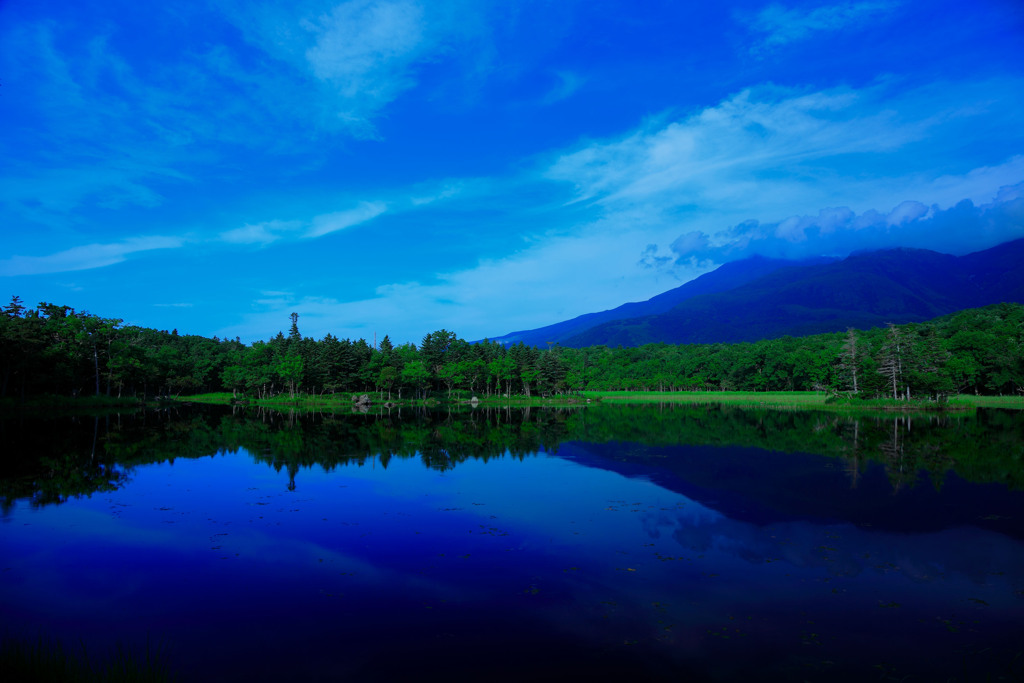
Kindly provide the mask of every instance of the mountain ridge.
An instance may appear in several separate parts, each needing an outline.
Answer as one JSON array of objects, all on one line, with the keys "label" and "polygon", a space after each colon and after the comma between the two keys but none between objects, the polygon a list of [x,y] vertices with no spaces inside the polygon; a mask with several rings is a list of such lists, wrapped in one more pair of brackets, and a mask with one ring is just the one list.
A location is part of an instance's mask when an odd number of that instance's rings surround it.
[{"label": "mountain ridge", "polygon": [[569,320],[529,330],[521,330],[488,339],[506,345],[522,342],[528,345],[542,346],[548,343],[562,343],[573,336],[603,323],[666,312],[680,303],[695,296],[729,290],[782,268],[804,265],[812,265],[836,260],[825,257],[797,260],[773,259],[761,256],[756,256],[727,263],[686,283],[641,302],[630,302],[608,310],[580,315]]},{"label": "mountain ridge", "polygon": [[[927,320],[963,309],[1004,302],[1024,302],[1024,238],[960,257],[924,249],[898,248],[854,253],[842,259],[823,258],[797,262],[766,259],[752,264],[750,259],[732,262],[679,287],[652,298],[545,327],[506,335],[495,340],[541,345],[535,341],[542,334],[560,333],[553,341],[569,347],[595,346],[637,346],[647,343],[733,343],[785,336],[798,336]],[[648,310],[644,315],[613,317],[625,313]]]}]

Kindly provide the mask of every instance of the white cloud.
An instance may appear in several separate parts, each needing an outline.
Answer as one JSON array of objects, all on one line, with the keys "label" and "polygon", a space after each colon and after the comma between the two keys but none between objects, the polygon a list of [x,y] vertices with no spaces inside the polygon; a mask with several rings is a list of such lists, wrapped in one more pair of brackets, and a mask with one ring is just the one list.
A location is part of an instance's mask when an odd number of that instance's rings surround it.
[{"label": "white cloud", "polygon": [[794,215],[777,222],[746,221],[711,236],[696,230],[682,235],[670,245],[679,263],[687,264],[693,259],[709,259],[719,263],[757,255],[779,258],[802,258],[820,255],[844,256],[856,250],[901,247],[925,248],[948,253],[964,254],[985,249],[1007,241],[1024,238],[1024,181],[1012,186],[1000,188],[992,202],[977,206],[968,198],[946,209],[913,201],[903,201],[886,214],[872,209],[859,214],[846,207],[822,209],[815,215]]},{"label": "white cloud", "polygon": [[[746,90],[718,104],[674,121],[656,121],[617,139],[595,142],[555,158],[544,174],[549,179],[573,184],[577,202],[597,207],[608,217],[628,211],[645,213],[652,222],[687,224],[710,234],[749,219],[774,220],[796,214],[812,214],[824,206],[849,206],[854,212],[895,205],[908,199],[947,206],[968,197],[976,202],[989,201],[998,187],[1016,184],[1024,174],[1024,159],[1013,156],[980,166],[978,162],[992,155],[965,153],[976,139],[982,143],[992,135],[982,125],[995,105],[972,107],[970,103],[1000,92],[999,111],[1018,106],[1024,83],[999,81],[982,91],[973,84],[956,83],[910,91],[885,83],[860,90],[834,89],[811,93],[770,86]],[[934,168],[948,169],[946,174],[936,177]]]},{"label": "white cloud", "polygon": [[67,216],[84,205],[94,204],[105,209],[117,209],[130,206],[155,207],[163,203],[163,197],[145,185],[161,176],[170,177],[171,173],[157,172],[153,169],[127,164],[120,168],[100,165],[57,168],[30,167],[26,164],[20,169],[21,173],[16,176],[5,177],[0,185],[0,204],[24,218],[43,224],[64,222]]},{"label": "white cloud", "polygon": [[770,5],[753,17],[741,20],[754,33],[764,35],[763,39],[751,48],[754,53],[807,39],[820,34],[852,29],[882,18],[894,12],[901,3],[869,0],[861,2],[846,2],[818,7],[808,10],[801,8],[788,8],[776,3]]},{"label": "white cloud", "polygon": [[315,44],[306,51],[305,55],[316,77],[334,82],[344,96],[351,97],[368,95],[388,101],[396,92],[410,86],[408,69],[424,39],[423,10],[415,3],[406,1],[388,2],[355,1],[337,5],[331,13],[306,24],[316,37]]},{"label": "white cloud", "polygon": [[248,3],[225,7],[226,16],[239,28],[250,43],[291,70],[293,82],[300,82],[308,97],[306,109],[313,109],[319,125],[329,129],[341,125],[358,137],[375,137],[373,121],[380,111],[404,92],[416,86],[418,66],[434,59],[444,50],[446,41],[458,32],[458,22],[443,5],[406,0],[353,0],[331,3],[306,0],[286,5],[267,4],[253,7]]},{"label": "white cloud", "polygon": [[887,224],[891,226],[902,225],[909,222],[918,220],[926,216],[931,212],[928,206],[916,201],[905,201],[898,205],[889,214],[887,218]]},{"label": "white cloud", "polygon": [[[593,144],[559,158],[548,171],[548,178],[573,182],[581,200],[595,200],[605,204],[663,201],[670,194],[669,203],[678,206],[711,203],[722,205],[740,201],[762,207],[764,197],[777,196],[788,185],[808,186],[807,179],[790,172],[783,181],[777,171],[784,167],[794,171],[807,164],[823,163],[842,155],[887,152],[925,137],[927,121],[900,122],[892,112],[871,110],[870,94],[841,89],[803,94],[788,89],[769,87],[746,90],[717,105],[661,127],[645,128],[616,141]],[[788,190],[782,198],[789,201]]]},{"label": "white cloud", "polygon": [[386,203],[379,202],[362,202],[355,208],[316,216],[304,236],[312,238],[318,237],[366,222],[384,213],[387,209]]},{"label": "white cloud", "polygon": [[453,182],[444,183],[440,189],[432,189],[429,194],[412,196],[409,200],[412,206],[417,207],[433,203],[440,200],[451,198],[461,193],[468,181]]},{"label": "white cloud", "polygon": [[570,97],[578,91],[586,82],[585,78],[571,71],[556,71],[555,75],[558,79],[557,85],[546,94],[542,100],[542,104],[546,105],[550,105],[566,99]]},{"label": "white cloud", "polygon": [[229,243],[242,244],[256,244],[265,245],[280,239],[289,233],[293,233],[302,227],[302,221],[287,221],[273,220],[256,224],[247,224],[242,227],[222,232],[219,239]]},{"label": "white cloud", "polygon": [[386,212],[388,207],[383,201],[362,201],[353,208],[334,212],[320,214],[306,220],[271,220],[253,224],[248,224],[219,233],[219,240],[231,244],[254,244],[265,246],[282,239],[316,238],[366,222]]},{"label": "white cloud", "polygon": [[172,237],[153,237],[132,238],[118,243],[84,245],[46,256],[13,256],[7,259],[0,260],[0,276],[34,275],[92,269],[103,267],[123,262],[129,255],[144,251],[177,248],[183,245],[183,239]]}]

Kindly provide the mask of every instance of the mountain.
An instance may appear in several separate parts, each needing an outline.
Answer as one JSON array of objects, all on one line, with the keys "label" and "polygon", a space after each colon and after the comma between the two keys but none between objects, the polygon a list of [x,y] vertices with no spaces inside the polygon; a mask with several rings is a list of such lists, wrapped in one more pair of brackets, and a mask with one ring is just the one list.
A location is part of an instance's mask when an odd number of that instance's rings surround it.
[{"label": "mountain", "polygon": [[835,260],[822,257],[799,261],[755,257],[728,263],[687,283],[642,302],[627,303],[610,310],[582,315],[570,320],[531,330],[516,331],[491,340],[507,345],[522,342],[529,345],[542,347],[549,342],[565,344],[571,338],[604,323],[665,313],[687,300],[697,296],[727,291],[748,283],[783,268],[829,263]]},{"label": "mountain", "polygon": [[[922,321],[964,309],[1008,301],[1024,303],[1024,239],[960,257],[919,249],[897,249],[858,253],[841,260],[798,264],[775,261],[762,274],[744,279],[743,274],[753,272],[749,260],[725,265],[715,271],[651,300],[592,315],[605,317],[597,322],[555,340],[570,348],[596,345],[635,346],[653,342],[676,343],[727,343],[840,331],[849,327],[862,328]],[[620,312],[642,310],[657,298],[662,309],[627,317]],[[572,324],[588,317],[582,316],[569,322],[517,334],[527,343],[531,333]]]}]

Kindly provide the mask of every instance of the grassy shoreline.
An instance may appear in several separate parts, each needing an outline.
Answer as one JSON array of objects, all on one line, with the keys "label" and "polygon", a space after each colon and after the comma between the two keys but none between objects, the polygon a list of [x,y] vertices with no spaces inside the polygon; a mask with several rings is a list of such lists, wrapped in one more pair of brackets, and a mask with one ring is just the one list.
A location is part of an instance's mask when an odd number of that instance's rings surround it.
[{"label": "grassy shoreline", "polygon": [[[858,399],[832,396],[825,392],[745,392],[711,391],[650,392],[636,391],[586,391],[581,394],[549,397],[515,395],[511,396],[476,397],[476,403],[468,392],[457,392],[449,398],[446,394],[436,394],[426,399],[386,399],[375,393],[365,393],[369,400],[361,407],[426,407],[477,405],[487,407],[582,407],[596,403],[625,404],[675,403],[696,405],[709,404],[788,410],[822,410],[840,412],[876,411],[885,412],[927,412],[968,411],[980,408],[994,408],[1024,410],[1024,396],[992,396],[956,395],[943,402],[927,400],[895,401],[891,399]],[[361,406],[353,399],[364,394],[341,393],[330,395],[277,396],[264,399],[237,397],[227,392],[172,397],[172,402],[223,405],[260,406],[281,409],[297,409],[336,412],[360,411]],[[10,398],[0,401],[0,413],[47,410],[70,411],[107,411],[119,408],[140,408],[148,404],[140,399],[86,396],[77,398],[44,396],[22,403]]]},{"label": "grassy shoreline", "polygon": [[[297,408],[342,411],[357,410],[359,405],[352,397],[365,395],[345,393],[315,396],[303,395],[292,398],[283,395],[265,399],[240,397],[225,392],[176,397],[176,402],[226,405],[259,406],[281,408]],[[476,397],[475,405],[497,407],[583,406],[594,399],[588,397],[572,396],[562,396],[547,398],[534,396],[530,397],[514,395],[510,397]],[[378,407],[384,406],[399,407],[431,407],[461,405],[474,405],[471,395],[443,396],[433,396],[426,399],[382,399],[375,393],[365,393],[370,402],[362,405]]]},{"label": "grassy shoreline", "polygon": [[[969,411],[980,407],[1024,410],[1024,397],[957,395],[944,402],[925,400],[898,401],[889,399],[855,399],[831,396],[825,392],[738,392],[716,391],[677,392],[588,391],[579,396],[537,397],[522,396],[478,398],[476,405],[503,407],[583,406],[596,403],[642,404],[652,403],[716,404],[791,410],[802,409],[837,411],[929,412],[934,411]],[[238,399],[227,393],[180,397],[177,401],[227,405],[231,404],[328,410],[351,410],[357,406],[349,393],[324,396],[275,397],[268,399]],[[419,406],[470,405],[472,400],[466,396],[436,396],[423,400],[382,400],[375,394],[367,394],[372,406],[414,407]]]},{"label": "grassy shoreline", "polygon": [[852,410],[903,411],[953,411],[972,410],[980,407],[1024,410],[1024,397],[1014,396],[990,396],[956,395],[943,402],[927,400],[857,399],[842,397],[835,397],[825,392],[731,392],[723,391],[667,392],[604,391],[600,392],[585,392],[585,396],[598,399],[605,403],[664,403],[719,404],[787,409],[808,409],[841,411]]}]

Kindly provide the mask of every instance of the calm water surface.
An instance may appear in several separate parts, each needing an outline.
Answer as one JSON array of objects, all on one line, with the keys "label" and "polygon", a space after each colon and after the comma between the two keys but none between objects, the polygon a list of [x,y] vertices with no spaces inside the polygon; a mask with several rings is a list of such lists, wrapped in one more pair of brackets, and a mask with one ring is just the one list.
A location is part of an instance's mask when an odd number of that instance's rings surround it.
[{"label": "calm water surface", "polygon": [[1024,423],[1018,414],[990,412],[955,418],[840,418],[827,414],[653,407],[557,411],[318,416],[203,409],[105,417],[5,420],[0,537],[0,628],[7,637],[45,635],[101,653],[121,643],[141,650],[148,639],[166,644],[173,669],[182,680],[397,680],[441,674],[468,680],[586,677],[598,680],[1013,680],[1024,674]]}]

